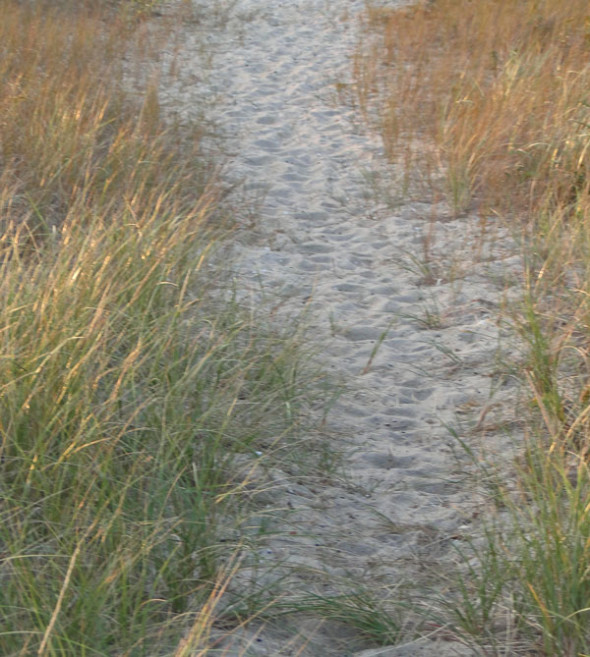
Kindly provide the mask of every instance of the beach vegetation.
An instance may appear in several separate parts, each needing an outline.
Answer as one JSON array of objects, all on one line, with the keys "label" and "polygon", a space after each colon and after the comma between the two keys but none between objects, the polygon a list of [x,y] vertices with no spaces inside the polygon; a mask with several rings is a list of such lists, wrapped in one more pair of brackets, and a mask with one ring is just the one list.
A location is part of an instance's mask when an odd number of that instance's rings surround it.
[{"label": "beach vegetation", "polygon": [[[5,2],[0,3],[0,621],[0,654],[6,656],[203,655],[213,643],[211,633],[223,616],[226,590],[265,532],[265,525],[250,518],[271,516],[258,494],[271,486],[264,473],[271,467],[312,468],[318,445],[306,445],[302,418],[311,401],[320,404],[322,379],[316,368],[309,368],[298,321],[280,329],[263,307],[258,314],[239,301],[239,285],[227,272],[224,239],[236,230],[228,204],[223,204],[217,165],[202,153],[198,126],[181,128],[165,122],[159,108],[157,85],[130,84],[134,69],[149,65],[149,38],[157,33],[137,30],[145,14],[129,13],[128,8],[151,9],[152,3]],[[245,593],[236,587],[232,600]]]},{"label": "beach vegetation", "polygon": [[358,103],[370,123],[380,131],[389,159],[408,173],[408,198],[429,198],[469,221],[496,221],[521,244],[524,269],[521,300],[510,305],[512,328],[521,337],[522,355],[514,369],[522,384],[524,436],[513,448],[516,454],[512,469],[500,465],[492,478],[486,463],[486,479],[492,483],[482,536],[461,551],[463,567],[447,578],[448,594],[438,607],[447,610],[441,623],[486,654],[526,654],[576,656],[590,653],[590,386],[589,382],[590,294],[590,15],[587,1],[538,0],[473,2],[464,0],[433,0],[391,10],[369,4],[366,14],[367,40],[354,60]]}]

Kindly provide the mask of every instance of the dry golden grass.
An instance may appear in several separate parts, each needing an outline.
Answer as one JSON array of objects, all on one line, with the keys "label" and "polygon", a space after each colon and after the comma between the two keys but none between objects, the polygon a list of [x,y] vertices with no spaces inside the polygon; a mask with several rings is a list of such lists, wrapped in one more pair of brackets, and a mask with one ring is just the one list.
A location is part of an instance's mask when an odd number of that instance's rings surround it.
[{"label": "dry golden grass", "polygon": [[[527,256],[530,292],[546,311],[560,317],[558,331],[553,323],[548,345],[559,352],[588,326],[587,292],[587,246],[590,241],[590,80],[590,11],[586,2],[575,0],[568,3],[534,0],[515,2],[500,0],[483,3],[438,0],[397,11],[369,9],[368,22],[381,36],[369,54],[357,59],[359,103],[377,120],[390,157],[425,175],[435,198],[443,193],[458,212],[469,208],[484,216],[491,211],[525,228],[529,237]],[[588,361],[583,346],[576,345],[579,361]],[[555,369],[560,357],[553,357]]]},{"label": "dry golden grass", "polygon": [[[138,198],[139,186],[149,189],[160,183],[158,175],[169,176],[168,164],[174,156],[174,138],[172,134],[163,135],[153,100],[148,93],[138,120],[136,107],[126,99],[122,89],[122,48],[137,56],[131,24],[109,13],[108,17],[95,8],[91,11],[21,6],[16,3],[5,3],[0,34],[4,55],[0,61],[0,143],[2,203],[2,230],[5,241],[16,226],[26,225],[30,239],[57,228],[75,203],[110,212],[125,199]],[[163,165],[157,168],[149,158],[158,149]]]},{"label": "dry golden grass", "polygon": [[[380,88],[378,118],[388,154],[397,160],[410,148],[414,167],[442,174],[446,194],[459,211],[475,202],[486,207],[527,211],[546,203],[548,193],[558,201],[571,200],[577,191],[588,190],[586,171],[589,156],[587,147],[590,113],[587,90],[589,86],[590,28],[587,2],[577,0],[565,3],[550,1],[511,2],[506,0],[477,3],[438,0],[395,12],[369,11],[369,22],[379,25],[381,37],[371,56],[357,59],[362,90]],[[370,94],[363,92],[362,104],[370,104]]]}]

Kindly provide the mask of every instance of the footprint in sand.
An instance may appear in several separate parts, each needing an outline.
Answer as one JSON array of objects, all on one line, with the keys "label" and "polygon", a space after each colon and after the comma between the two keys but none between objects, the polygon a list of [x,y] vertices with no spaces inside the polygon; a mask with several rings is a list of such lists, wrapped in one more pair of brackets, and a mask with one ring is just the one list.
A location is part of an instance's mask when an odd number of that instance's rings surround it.
[{"label": "footprint in sand", "polygon": [[[458,364],[447,355],[463,343],[474,349],[469,357],[486,361],[497,337],[497,328],[486,325],[486,335],[470,341],[466,336],[472,328],[452,322],[436,333],[418,327],[416,320],[433,294],[440,309],[452,309],[457,290],[443,283],[427,291],[417,275],[397,264],[420,243],[424,220],[433,210],[425,205],[401,206],[395,211],[370,199],[363,172],[387,169],[379,139],[361,128],[354,110],[336,102],[335,82],[350,82],[351,60],[359,35],[355,18],[364,8],[365,0],[237,0],[223,26],[210,17],[210,0],[194,0],[203,19],[186,29],[200,31],[214,54],[208,79],[222,97],[213,114],[227,140],[225,151],[233,154],[224,172],[230,180],[245,181],[247,189],[265,192],[258,213],[259,243],[238,245],[235,278],[250,281],[253,275],[263,288],[286,293],[276,315],[287,320],[307,305],[311,337],[322,345],[326,368],[345,377],[349,387],[327,421],[349,451],[346,480],[316,485],[313,497],[277,488],[276,497],[294,510],[291,522],[300,523],[314,540],[291,535],[288,543],[270,538],[266,560],[280,553],[287,562],[308,564],[326,577],[295,575],[290,587],[321,594],[335,566],[329,556],[338,553],[338,573],[363,572],[366,587],[395,589],[399,582],[421,576],[415,559],[416,532],[402,527],[435,527],[437,538],[430,557],[443,568],[448,555],[444,536],[457,521],[466,496],[457,485],[448,483],[455,464],[448,446],[449,434],[444,426],[455,421],[456,402],[465,392]],[[249,655],[283,655],[283,648],[292,644],[297,655],[341,656],[346,653],[328,623],[318,624],[301,645],[271,625],[242,633]],[[179,77],[188,76],[199,61],[198,38],[188,40],[176,56]],[[434,645],[418,647],[411,653],[393,647],[378,654],[400,657],[406,654],[441,657],[451,649]],[[465,282],[470,300],[499,294],[482,277]],[[164,103],[190,116],[190,95],[167,92]],[[481,375],[473,375],[468,385],[485,391],[490,385],[483,366]],[[372,584],[376,553],[388,567]],[[447,250],[464,246],[460,231],[449,232],[458,242],[446,245]],[[392,523],[389,530],[375,520],[385,509]],[[422,543],[421,554],[428,556],[428,541]]]}]

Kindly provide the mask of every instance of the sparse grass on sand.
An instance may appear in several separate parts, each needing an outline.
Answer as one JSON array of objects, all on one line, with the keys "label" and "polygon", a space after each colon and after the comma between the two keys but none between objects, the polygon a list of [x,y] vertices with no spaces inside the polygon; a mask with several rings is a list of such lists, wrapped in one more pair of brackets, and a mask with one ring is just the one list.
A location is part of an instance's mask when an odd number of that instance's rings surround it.
[{"label": "sparse grass on sand", "polygon": [[468,211],[482,219],[495,214],[524,236],[525,292],[516,323],[528,352],[520,373],[531,398],[526,444],[522,446],[516,483],[494,477],[496,503],[510,521],[493,523],[475,551],[465,555],[469,568],[459,585],[449,582],[460,594],[451,604],[451,625],[459,633],[478,642],[488,654],[589,655],[590,649],[590,304],[590,8],[586,0],[491,0],[483,3],[464,0],[432,0],[395,11],[369,6],[366,23],[378,37],[372,49],[360,52],[355,61],[359,105],[381,132],[388,154],[403,169],[411,187],[420,184],[436,200],[445,199],[458,214]]},{"label": "sparse grass on sand", "polygon": [[139,106],[122,91],[122,53],[129,63],[147,51],[135,41],[138,12],[152,3],[127,3],[123,11],[113,3],[24,3],[8,0],[1,3],[0,38],[0,625],[0,652],[3,656],[188,655],[207,648],[209,632],[225,587],[239,563],[231,557],[245,540],[238,527],[251,508],[242,491],[253,483],[251,472],[264,457],[279,459],[298,435],[299,408],[305,403],[304,369],[296,331],[281,334],[239,307],[218,263],[218,240],[231,226],[220,210],[214,170],[201,158],[195,138],[162,124],[153,87]]}]

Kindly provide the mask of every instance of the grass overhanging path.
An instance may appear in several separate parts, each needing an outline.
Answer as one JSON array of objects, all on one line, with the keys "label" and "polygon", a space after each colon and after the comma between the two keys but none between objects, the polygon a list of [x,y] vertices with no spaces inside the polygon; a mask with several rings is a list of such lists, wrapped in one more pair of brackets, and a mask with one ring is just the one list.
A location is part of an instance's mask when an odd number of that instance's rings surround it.
[{"label": "grass overhanging path", "polygon": [[188,655],[206,645],[213,610],[235,565],[231,558],[241,541],[239,525],[249,512],[249,502],[241,492],[261,451],[280,456],[298,435],[299,409],[305,406],[311,379],[304,372],[296,328],[279,333],[265,320],[243,312],[230,292],[224,295],[223,268],[219,266],[220,239],[232,226],[220,208],[215,169],[200,154],[198,136],[163,125],[150,88],[140,104],[123,91],[122,52],[128,61],[146,58],[146,42],[136,42],[137,25],[149,3],[24,3],[8,0],[0,6],[0,618],[1,655]]}]

